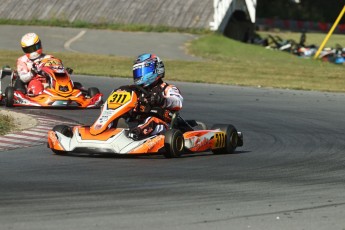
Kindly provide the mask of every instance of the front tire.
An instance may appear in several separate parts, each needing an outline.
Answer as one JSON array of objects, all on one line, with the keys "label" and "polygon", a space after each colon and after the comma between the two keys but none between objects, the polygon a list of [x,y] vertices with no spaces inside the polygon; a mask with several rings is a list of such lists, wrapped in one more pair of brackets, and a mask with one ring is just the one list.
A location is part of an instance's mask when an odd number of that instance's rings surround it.
[{"label": "front tire", "polygon": [[8,107],[13,107],[14,101],[14,87],[7,87],[5,90],[5,105]]},{"label": "front tire", "polygon": [[81,83],[79,82],[73,82],[74,87],[75,89],[79,89],[79,90],[83,89],[83,87]]},{"label": "front tire", "polygon": [[95,87],[92,87],[88,89],[88,96],[91,98],[95,96],[96,94],[100,93],[99,89]]},{"label": "front tire", "polygon": [[66,125],[57,125],[53,127],[53,131],[58,132],[62,134],[67,137],[71,138],[73,136],[73,132],[71,128],[72,127],[70,127]]},{"label": "front tire", "polygon": [[168,130],[165,134],[164,146],[165,148],[164,156],[167,158],[176,158],[181,156],[184,152],[184,139],[183,135],[181,131],[176,129],[170,129],[172,130]]},{"label": "front tire", "polygon": [[232,125],[219,124],[215,124],[214,126],[213,124],[212,130],[216,129],[220,129],[220,131],[225,132],[226,135],[225,140],[225,146],[221,148],[214,149],[211,151],[215,154],[230,154],[234,153],[235,150],[238,145],[238,138],[239,140],[238,134],[236,128]]}]

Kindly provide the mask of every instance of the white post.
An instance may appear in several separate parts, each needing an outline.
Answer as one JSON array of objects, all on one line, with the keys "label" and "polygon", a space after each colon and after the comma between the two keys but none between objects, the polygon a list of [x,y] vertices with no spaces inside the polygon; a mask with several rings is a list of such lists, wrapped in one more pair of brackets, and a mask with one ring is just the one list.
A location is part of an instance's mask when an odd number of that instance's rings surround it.
[{"label": "white post", "polygon": [[[225,29],[224,28],[220,28],[220,26],[223,22],[224,18],[228,20],[233,12],[229,12],[229,8],[230,8],[232,4],[234,5],[244,6],[244,3],[247,9],[252,23],[255,23],[256,11],[256,4],[257,0],[215,0],[213,1],[214,13],[214,21],[210,22],[210,28],[213,32],[214,31],[221,29]],[[236,6],[234,6],[232,10],[232,11],[236,10]]]}]

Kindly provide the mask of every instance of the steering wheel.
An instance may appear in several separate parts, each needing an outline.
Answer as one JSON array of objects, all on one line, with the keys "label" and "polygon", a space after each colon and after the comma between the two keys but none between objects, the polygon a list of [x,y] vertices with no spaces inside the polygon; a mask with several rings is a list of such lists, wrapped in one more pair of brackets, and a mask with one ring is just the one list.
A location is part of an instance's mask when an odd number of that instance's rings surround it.
[{"label": "steering wheel", "polygon": [[150,96],[150,93],[141,86],[137,85],[127,85],[119,87],[120,90],[133,91],[137,92],[135,93],[140,93],[144,94],[145,98],[146,97]]}]

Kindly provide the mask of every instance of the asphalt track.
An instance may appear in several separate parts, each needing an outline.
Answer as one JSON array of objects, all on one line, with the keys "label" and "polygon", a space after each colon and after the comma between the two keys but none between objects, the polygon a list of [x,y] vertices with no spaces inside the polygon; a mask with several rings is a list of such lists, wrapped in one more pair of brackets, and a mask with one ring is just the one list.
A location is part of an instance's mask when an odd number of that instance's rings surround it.
[{"label": "asphalt track", "polygon": [[198,37],[190,34],[166,33],[161,33],[127,32],[104,30],[98,30],[71,28],[46,27],[30,26],[18,26],[0,25],[1,36],[0,43],[0,50],[20,50],[20,39],[25,33],[34,32],[38,34],[42,41],[43,48],[45,53],[54,52],[72,52],[89,53],[131,57],[135,58],[138,55],[146,52],[159,54],[160,57],[166,60],[171,59],[188,60],[186,61],[200,60],[200,58],[185,54],[185,43]]},{"label": "asphalt track", "polygon": [[[55,156],[43,145],[9,151],[0,152],[0,229],[32,230],[49,229],[222,229],[279,229],[283,230],[300,229],[345,229],[344,165],[345,131],[344,109],[345,94],[298,91],[173,82],[182,90],[185,100],[182,117],[204,121],[208,126],[217,123],[231,123],[244,133],[244,146],[231,155],[213,155],[209,153],[190,155],[177,159],[166,159],[160,156],[140,157],[88,156]],[[29,113],[52,114],[74,119],[88,125],[98,116],[98,110],[32,110],[26,109],[21,111]],[[97,78],[86,76],[75,76],[75,79],[83,83],[86,87],[97,86],[106,94],[118,86],[131,83],[130,79]]]}]

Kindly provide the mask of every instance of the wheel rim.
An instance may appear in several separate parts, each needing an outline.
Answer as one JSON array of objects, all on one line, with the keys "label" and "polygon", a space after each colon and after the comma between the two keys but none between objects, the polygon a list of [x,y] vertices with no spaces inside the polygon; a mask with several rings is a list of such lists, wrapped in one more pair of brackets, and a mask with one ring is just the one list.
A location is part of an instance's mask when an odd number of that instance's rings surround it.
[{"label": "wheel rim", "polygon": [[233,132],[232,134],[231,132],[230,141],[231,145],[233,146],[237,146],[237,144],[238,138],[237,133]]},{"label": "wheel rim", "polygon": [[180,136],[176,138],[176,143],[175,141],[177,151],[179,152],[183,151],[184,146],[183,141],[183,137]]}]

